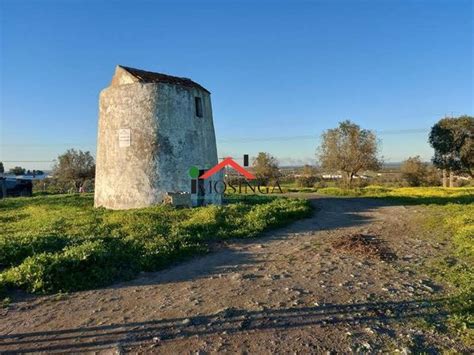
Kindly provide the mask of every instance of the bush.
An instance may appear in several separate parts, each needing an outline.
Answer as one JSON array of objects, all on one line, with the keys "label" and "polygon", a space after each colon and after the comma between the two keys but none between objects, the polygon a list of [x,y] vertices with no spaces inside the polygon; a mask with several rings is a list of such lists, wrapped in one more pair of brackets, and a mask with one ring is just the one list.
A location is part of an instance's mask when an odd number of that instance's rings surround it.
[{"label": "bush", "polygon": [[30,256],[36,253],[61,251],[68,243],[68,238],[63,236],[56,236],[52,235],[48,236],[27,236],[14,238],[0,237],[0,266],[13,266]]},{"label": "bush", "polygon": [[408,184],[408,185],[413,187],[420,186],[424,183],[425,176],[427,175],[427,169],[428,165],[426,163],[422,162],[419,156],[409,158],[403,162],[400,168],[403,178]]},{"label": "bush", "polygon": [[319,189],[328,187],[328,183],[326,181],[322,180],[320,181],[319,181],[314,184],[314,188]]},{"label": "bush", "polygon": [[313,187],[318,180],[319,179],[315,176],[300,176],[296,179],[296,183],[298,187]]},{"label": "bush", "polygon": [[70,191],[77,192],[75,187],[73,183],[69,182],[61,182],[56,179],[52,178],[46,178],[42,180],[37,180],[33,182],[33,192],[40,195],[51,194],[62,194],[67,193]]}]

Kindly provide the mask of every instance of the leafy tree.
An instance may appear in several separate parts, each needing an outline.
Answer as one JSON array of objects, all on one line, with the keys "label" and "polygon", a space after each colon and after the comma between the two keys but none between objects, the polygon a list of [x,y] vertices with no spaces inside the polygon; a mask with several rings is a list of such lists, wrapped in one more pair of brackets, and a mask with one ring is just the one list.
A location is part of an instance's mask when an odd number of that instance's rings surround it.
[{"label": "leafy tree", "polygon": [[258,179],[264,183],[268,183],[269,181],[277,179],[280,175],[278,163],[276,159],[268,153],[260,152],[256,158],[253,163],[253,168],[255,175]]},{"label": "leafy tree", "polygon": [[309,176],[316,176],[318,172],[318,171],[317,167],[307,164],[305,164],[302,169],[302,175]]},{"label": "leafy tree", "polygon": [[375,170],[380,168],[382,163],[378,156],[379,144],[376,136],[371,130],[361,129],[358,125],[347,120],[340,123],[339,127],[325,131],[322,136],[322,142],[319,148],[319,157],[322,168],[331,171],[342,171],[347,186],[351,187],[354,176],[361,170]]},{"label": "leafy tree", "polygon": [[18,167],[11,168],[9,172],[12,174],[17,175],[24,175],[25,173],[25,169],[21,167],[17,166]]},{"label": "leafy tree", "polygon": [[400,168],[402,175],[403,179],[407,182],[409,186],[421,186],[426,182],[428,170],[428,164],[422,162],[419,156],[410,157],[402,163]]},{"label": "leafy tree", "polygon": [[5,172],[3,162],[0,162],[0,174],[3,174]]},{"label": "leafy tree", "polygon": [[86,180],[95,178],[95,161],[89,151],[84,152],[80,150],[76,151],[75,149],[70,149],[58,157],[53,170],[53,178],[63,185],[68,185],[72,184],[77,189],[83,185]]},{"label": "leafy tree", "polygon": [[432,160],[434,165],[439,168],[449,171],[451,173],[466,173],[474,178],[474,117],[465,115],[457,118],[446,117],[442,119],[432,127],[429,137],[429,141],[435,152],[434,156]]}]

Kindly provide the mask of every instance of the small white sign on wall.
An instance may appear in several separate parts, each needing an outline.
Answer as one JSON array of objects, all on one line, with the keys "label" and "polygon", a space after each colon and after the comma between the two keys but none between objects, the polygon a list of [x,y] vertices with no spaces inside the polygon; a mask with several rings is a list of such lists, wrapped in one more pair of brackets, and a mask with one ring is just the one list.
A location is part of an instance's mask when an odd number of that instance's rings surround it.
[{"label": "small white sign on wall", "polygon": [[130,129],[119,129],[118,132],[119,143],[119,147],[128,147],[130,146],[131,138],[131,134]]}]

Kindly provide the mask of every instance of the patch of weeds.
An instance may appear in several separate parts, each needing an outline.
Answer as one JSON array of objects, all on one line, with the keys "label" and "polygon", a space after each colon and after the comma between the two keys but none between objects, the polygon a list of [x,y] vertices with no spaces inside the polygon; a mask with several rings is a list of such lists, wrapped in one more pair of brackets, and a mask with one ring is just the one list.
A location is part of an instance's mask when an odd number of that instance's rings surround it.
[{"label": "patch of weeds", "polygon": [[360,197],[366,197],[386,200],[395,204],[416,205],[444,205],[456,203],[457,204],[464,204],[468,205],[474,203],[474,188],[470,187],[460,188],[422,187],[416,187],[394,188],[373,185],[362,188],[346,189],[336,187],[332,187],[317,189],[316,193],[335,196]]},{"label": "patch of weeds", "polygon": [[132,278],[140,271],[154,271],[187,257],[208,251],[211,240],[239,237],[253,237],[269,229],[284,225],[298,219],[311,215],[311,208],[308,201],[300,199],[274,198],[260,196],[245,198],[233,195],[233,202],[223,206],[209,206],[190,209],[175,209],[169,206],[157,206],[141,209],[122,211],[115,211],[93,208],[93,195],[56,195],[40,196],[27,199],[5,199],[0,201],[0,209],[4,226],[0,231],[0,291],[6,288],[21,288],[33,293],[53,293],[89,289]]},{"label": "patch of weeds", "polygon": [[57,301],[65,300],[66,299],[68,295],[67,293],[60,292],[54,295],[54,300]]},{"label": "patch of weeds", "polygon": [[432,276],[441,283],[447,283],[450,287],[450,299],[447,304],[450,314],[447,323],[448,331],[458,336],[469,346],[474,346],[474,331],[472,326],[474,322],[474,270],[472,266],[474,262],[474,204],[463,206],[453,205],[431,207],[427,224],[431,230],[436,230],[439,239],[447,242],[444,255],[431,262],[429,266]]},{"label": "patch of weeds", "polygon": [[321,246],[322,248],[323,243],[320,241],[314,241],[311,245],[311,249],[314,250],[320,250]]},{"label": "patch of weeds", "polygon": [[11,299],[8,297],[6,297],[1,300],[0,305],[3,308],[5,308],[9,306],[11,302]]}]

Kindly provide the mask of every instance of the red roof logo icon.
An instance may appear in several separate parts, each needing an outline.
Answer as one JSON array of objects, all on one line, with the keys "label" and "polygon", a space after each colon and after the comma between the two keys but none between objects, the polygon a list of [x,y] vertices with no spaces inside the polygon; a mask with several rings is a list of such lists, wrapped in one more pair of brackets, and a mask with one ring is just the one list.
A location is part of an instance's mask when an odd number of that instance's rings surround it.
[{"label": "red roof logo icon", "polygon": [[223,161],[216,165],[212,168],[207,171],[201,176],[198,178],[202,179],[206,179],[210,177],[221,170],[226,166],[230,166],[244,176],[247,180],[252,180],[257,178],[243,167],[234,161],[231,157],[226,157]]}]

